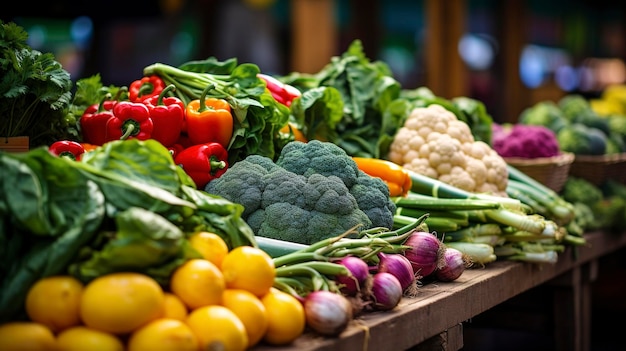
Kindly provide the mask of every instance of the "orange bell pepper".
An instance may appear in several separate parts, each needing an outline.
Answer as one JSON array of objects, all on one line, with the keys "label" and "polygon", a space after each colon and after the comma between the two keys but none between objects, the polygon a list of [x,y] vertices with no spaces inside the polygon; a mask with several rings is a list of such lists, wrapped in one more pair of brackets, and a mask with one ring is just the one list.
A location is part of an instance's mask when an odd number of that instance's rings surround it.
[{"label": "orange bell pepper", "polygon": [[293,133],[294,137],[294,140],[304,142],[308,142],[308,140],[304,135],[300,129],[298,129],[296,125],[290,122],[284,126],[280,129],[280,132],[283,133],[288,134]]},{"label": "orange bell pepper", "polygon": [[233,132],[233,118],[230,105],[225,99],[210,97],[206,99],[206,93],[211,87],[210,85],[202,94],[200,98],[189,102],[186,107],[186,120],[187,134],[192,145],[194,145],[212,142],[216,142],[228,149]]},{"label": "orange bell pepper", "polygon": [[353,159],[357,164],[358,168],[370,176],[381,178],[387,185],[390,191],[390,196],[404,196],[411,190],[412,181],[409,173],[401,166],[390,161],[375,158],[357,157],[353,157]]}]

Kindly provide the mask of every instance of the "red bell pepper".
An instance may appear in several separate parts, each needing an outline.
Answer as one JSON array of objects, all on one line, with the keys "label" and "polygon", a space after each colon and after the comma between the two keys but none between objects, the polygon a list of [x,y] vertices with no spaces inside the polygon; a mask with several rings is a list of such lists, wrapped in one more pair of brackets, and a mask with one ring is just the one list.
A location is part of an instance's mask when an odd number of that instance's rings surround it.
[{"label": "red bell pepper", "polygon": [[53,154],[60,157],[66,157],[76,161],[79,161],[82,155],[85,151],[84,147],[79,142],[67,140],[63,140],[61,141],[57,141],[49,146],[49,151]]},{"label": "red bell pepper", "polygon": [[228,169],[228,152],[222,145],[216,142],[210,142],[201,144],[193,145],[183,150],[177,154],[174,160],[192,179],[195,183],[198,189],[202,189],[213,179],[220,177]]},{"label": "red bell pepper", "polygon": [[264,74],[258,72],[257,76],[266,82],[266,86],[276,101],[284,105],[289,107],[295,98],[301,96],[301,92],[296,88],[288,84],[286,84],[271,76]]},{"label": "red bell pepper", "polygon": [[135,138],[141,140],[146,140],[151,138],[152,133],[154,126],[147,106],[142,103],[136,103],[128,101],[120,101],[114,106],[113,110],[114,118],[110,119],[107,124],[107,135],[108,141],[119,139],[128,139]]},{"label": "red bell pepper", "polygon": [[152,138],[158,141],[166,147],[173,145],[178,139],[182,130],[185,112],[185,105],[183,101],[176,97],[166,97],[165,94],[174,89],[175,85],[169,85],[158,95],[147,98],[143,102],[148,108],[154,127],[152,133]]},{"label": "red bell pepper", "polygon": [[132,102],[140,102],[146,99],[154,96],[158,96],[165,87],[165,83],[159,76],[155,75],[150,75],[134,81],[130,84],[129,91],[129,100]]},{"label": "red bell pepper", "polygon": [[85,110],[79,121],[81,128],[83,142],[99,146],[110,140],[107,137],[107,124],[110,119],[114,117],[113,108],[117,102],[116,100],[111,100],[111,95],[107,94],[99,104],[94,104],[88,107]]},{"label": "red bell pepper", "polygon": [[174,160],[178,154],[186,148],[181,145],[182,144],[176,143],[168,147],[167,148],[171,155]]},{"label": "red bell pepper", "polygon": [[212,87],[210,84],[201,94],[200,99],[192,100],[187,104],[186,109],[187,133],[192,144],[201,144],[211,142],[217,142],[227,149],[228,149],[233,132],[233,118],[230,105],[225,99],[210,97],[206,99],[206,94]]}]

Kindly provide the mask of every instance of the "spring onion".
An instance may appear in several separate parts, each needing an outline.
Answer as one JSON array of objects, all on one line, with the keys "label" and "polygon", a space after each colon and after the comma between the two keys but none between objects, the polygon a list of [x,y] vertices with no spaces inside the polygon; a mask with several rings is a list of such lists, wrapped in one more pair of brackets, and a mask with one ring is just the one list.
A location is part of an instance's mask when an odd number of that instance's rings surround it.
[{"label": "spring onion", "polygon": [[505,245],[499,246],[495,248],[495,254],[501,257],[505,257],[509,260],[513,260],[534,263],[546,263],[553,264],[557,262],[558,258],[558,251],[563,249],[559,246],[542,245],[537,243],[529,243],[523,242],[521,243],[510,243]]},{"label": "spring onion", "polygon": [[445,244],[447,247],[451,247],[456,249],[460,251],[464,254],[468,256],[473,264],[479,264],[483,266],[496,260],[497,256],[495,253],[494,247],[490,245],[482,243],[464,242],[450,242]]},{"label": "spring onion", "polygon": [[542,206],[539,210],[544,212],[540,213],[549,218],[551,218],[561,225],[570,222],[575,217],[573,205],[565,200],[553,190],[542,183],[529,176],[511,165],[507,165],[509,177],[508,188],[515,190],[520,193],[527,195]]}]

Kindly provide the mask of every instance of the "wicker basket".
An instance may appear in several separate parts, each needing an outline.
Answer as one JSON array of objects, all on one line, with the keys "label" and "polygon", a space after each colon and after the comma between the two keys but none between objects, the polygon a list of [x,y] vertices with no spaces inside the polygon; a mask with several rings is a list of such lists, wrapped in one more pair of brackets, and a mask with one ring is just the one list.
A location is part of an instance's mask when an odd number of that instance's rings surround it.
[{"label": "wicker basket", "polygon": [[580,155],[576,155],[575,159],[570,168],[570,175],[584,179],[596,185],[601,185],[605,180],[612,179],[626,185],[626,153],[619,154],[594,156]]},{"label": "wicker basket", "polygon": [[558,156],[538,158],[517,158],[507,157],[503,159],[510,165],[514,167],[558,193],[563,187],[570,173],[570,167],[575,159],[575,155],[571,153],[563,153]]}]

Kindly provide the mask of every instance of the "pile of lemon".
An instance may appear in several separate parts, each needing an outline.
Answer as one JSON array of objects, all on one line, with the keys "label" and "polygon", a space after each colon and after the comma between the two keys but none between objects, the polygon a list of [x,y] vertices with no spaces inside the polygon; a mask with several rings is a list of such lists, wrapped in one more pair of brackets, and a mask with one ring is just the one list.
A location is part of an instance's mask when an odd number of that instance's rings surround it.
[{"label": "pile of lemon", "polygon": [[83,351],[87,350],[116,351],[174,350],[178,351],[219,350],[246,350],[261,342],[271,345],[284,345],[290,343],[303,333],[306,322],[302,303],[295,297],[274,288],[275,268],[271,257],[261,249],[243,246],[229,250],[222,238],[215,233],[199,232],[190,237],[190,244],[204,257],[190,260],[176,269],[171,277],[169,289],[165,290],[152,278],[144,274],[129,272],[114,273],[99,277],[85,285],[71,276],[55,276],[41,279],[32,286],[26,298],[26,310],[30,321],[16,321],[0,325],[0,350],[28,350]]}]

